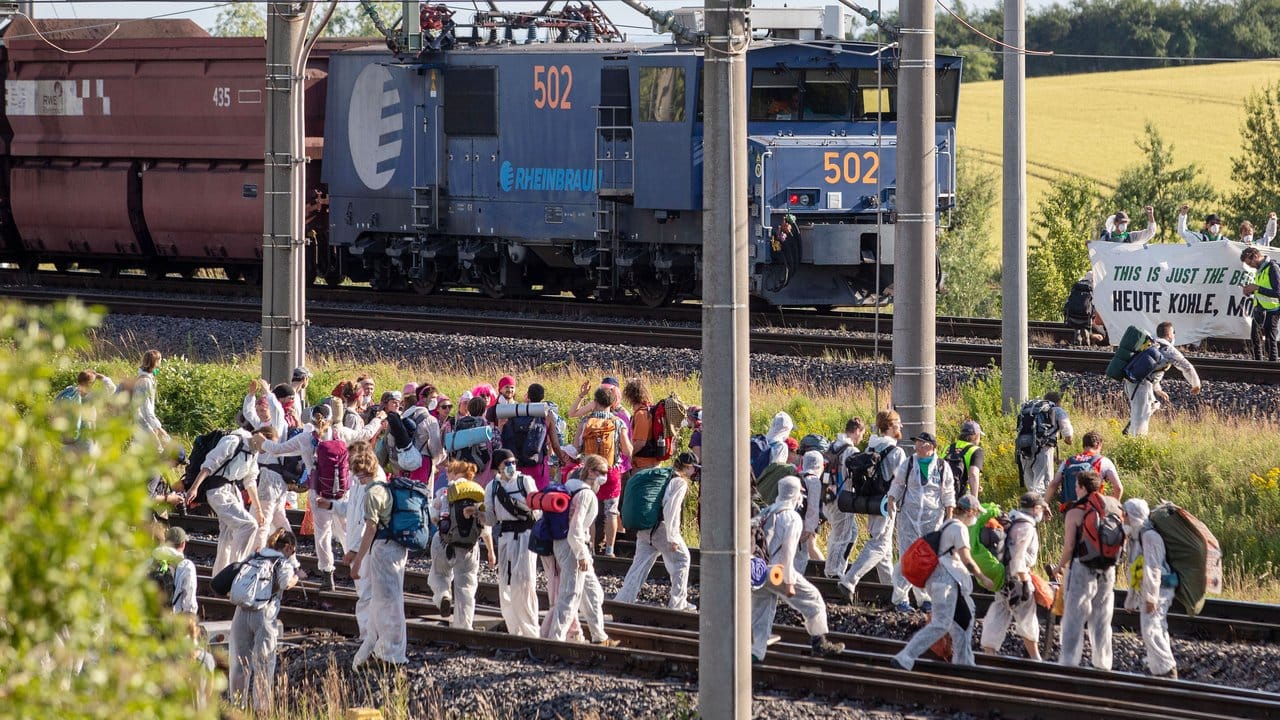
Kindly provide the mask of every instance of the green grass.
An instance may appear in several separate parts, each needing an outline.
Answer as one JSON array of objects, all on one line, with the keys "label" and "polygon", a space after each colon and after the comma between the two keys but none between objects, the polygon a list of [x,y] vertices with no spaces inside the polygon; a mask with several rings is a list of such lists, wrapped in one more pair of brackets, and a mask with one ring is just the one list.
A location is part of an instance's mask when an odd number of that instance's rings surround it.
[{"label": "green grass", "polygon": [[[1174,147],[1176,163],[1197,162],[1220,192],[1230,186],[1230,156],[1239,155],[1243,97],[1275,80],[1280,62],[1262,61],[1031,78],[1026,83],[1027,206],[1034,210],[1052,180],[1065,172],[1094,179],[1107,191],[1112,189],[1120,170],[1141,160],[1134,141],[1143,134],[1144,123],[1150,120]],[[1002,158],[1003,81],[964,84],[962,90],[957,133],[959,147],[971,157],[1000,170]],[[1131,215],[1141,208],[1128,208]]]}]

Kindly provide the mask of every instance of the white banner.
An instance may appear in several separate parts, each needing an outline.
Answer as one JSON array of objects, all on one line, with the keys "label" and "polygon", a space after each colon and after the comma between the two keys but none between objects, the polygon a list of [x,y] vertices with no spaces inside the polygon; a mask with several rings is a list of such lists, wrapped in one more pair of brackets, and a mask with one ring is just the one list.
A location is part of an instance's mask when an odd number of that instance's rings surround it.
[{"label": "white banner", "polygon": [[[1094,284],[1094,305],[1102,318],[1112,342],[1118,342],[1129,326],[1136,326],[1154,337],[1157,324],[1164,321],[1173,322],[1179,345],[1197,342],[1207,337],[1249,339],[1253,300],[1242,295],[1241,287],[1253,280],[1253,271],[1239,260],[1245,245],[1231,241],[1190,244],[1125,244],[1096,241],[1089,244]],[[1272,248],[1260,248],[1274,259],[1280,251]]]}]

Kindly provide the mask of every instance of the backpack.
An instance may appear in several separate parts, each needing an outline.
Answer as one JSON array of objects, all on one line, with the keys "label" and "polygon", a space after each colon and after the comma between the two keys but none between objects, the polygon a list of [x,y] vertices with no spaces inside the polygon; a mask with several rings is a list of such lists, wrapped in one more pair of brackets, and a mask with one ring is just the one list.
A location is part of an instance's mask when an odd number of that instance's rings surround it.
[{"label": "backpack", "polygon": [[176,573],[177,565],[157,560],[153,562],[148,575],[157,586],[166,607],[172,607],[176,588]]},{"label": "backpack", "polygon": [[1087,330],[1091,328],[1095,311],[1093,299],[1094,289],[1093,284],[1087,280],[1076,281],[1072,287],[1064,305],[1063,311],[1065,324],[1070,328]]},{"label": "backpack", "polygon": [[[477,468],[477,472],[483,472],[490,467],[493,455],[492,441],[483,441],[466,447],[448,448],[453,454],[456,459],[473,464]],[[486,428],[487,423],[483,417],[465,416],[458,419],[454,428],[454,437],[457,438],[462,431]]]},{"label": "backpack", "polygon": [[540,509],[543,515],[533,524],[528,548],[536,554],[542,556],[549,556],[553,554],[553,541],[566,539],[568,535],[570,509],[572,497],[583,488],[571,493],[562,483],[549,483],[542,491],[529,496],[528,500],[531,508]]},{"label": "backpack", "polygon": [[[231,431],[227,430],[215,429],[196,437],[193,441],[191,450],[187,456],[187,465],[181,482],[184,492],[189,490],[194,484],[208,455]],[[202,483],[192,506],[207,506],[207,493],[210,485],[207,480]],[[210,474],[210,477],[218,476],[243,450],[243,440],[235,452],[226,461]]]},{"label": "backpack", "polygon": [[939,552],[941,535],[950,523],[959,522],[951,519],[938,530],[926,534],[914,541],[901,556],[900,561],[902,576],[917,588],[924,589],[929,578],[937,568],[940,555],[950,554],[955,548],[948,549],[944,554]]},{"label": "backpack", "polygon": [[512,451],[519,467],[524,468],[537,467],[543,462],[547,436],[547,427],[544,419],[539,417],[516,417],[506,421],[501,434],[501,440],[503,447]]},{"label": "backpack", "polygon": [[643,470],[635,473],[628,479],[622,498],[621,516],[623,527],[644,530],[656,528],[663,520],[663,509],[665,494],[675,473],[669,466]]},{"label": "backpack", "polygon": [[1125,540],[1125,533],[1122,518],[1122,508],[1115,498],[1094,492],[1076,504],[1084,510],[1074,557],[1087,567],[1094,570],[1105,570],[1116,565]]},{"label": "backpack", "polygon": [[57,394],[55,398],[55,402],[74,402],[78,404],[83,402],[78,390],[78,386],[73,384],[68,386]]},{"label": "backpack", "polygon": [[441,542],[449,559],[453,559],[455,549],[459,548],[469,552],[477,543],[484,528],[478,511],[472,518],[466,518],[464,512],[469,507],[474,507],[483,503],[484,491],[480,485],[472,481],[461,480],[448,486],[446,498],[450,511],[448,517],[442,517],[438,527]]},{"label": "backpack", "polygon": [[314,460],[315,464],[311,483],[319,496],[328,499],[341,499],[346,495],[349,485],[348,449],[344,441],[336,437],[326,441],[321,441],[313,435]]},{"label": "backpack", "polygon": [[592,415],[585,419],[585,425],[582,435],[582,454],[594,454],[603,457],[610,468],[617,463],[616,433],[618,420],[612,416],[603,417]]},{"label": "backpack", "polygon": [[796,468],[788,463],[774,463],[767,466],[754,483],[754,490],[764,505],[769,505],[776,501],[778,492],[778,484],[783,477],[797,474]]},{"label": "backpack", "polygon": [[420,552],[428,549],[430,540],[430,522],[429,518],[430,490],[426,484],[417,482],[407,477],[397,476],[385,482],[375,483],[386,488],[391,496],[392,504],[390,522],[384,525],[380,524],[374,539],[390,539],[407,548],[411,551]]},{"label": "backpack", "polygon": [[[301,492],[306,490],[308,471],[301,455],[292,455],[277,458],[273,463],[261,465],[262,469],[269,469],[280,475],[288,489],[295,492]],[[302,429],[298,427],[291,427],[286,432],[284,442],[302,433]]]},{"label": "backpack", "polygon": [[979,446],[971,444],[962,449],[957,447],[956,442],[952,442],[943,458],[951,470],[954,480],[956,497],[958,498],[966,494],[969,484],[967,470],[972,462],[972,458]]},{"label": "backpack", "polygon": [[1202,522],[1183,509],[1169,502],[1164,502],[1151,510],[1148,521],[1164,541],[1166,548],[1166,562],[1177,577],[1175,596],[1189,615],[1195,616],[1202,610],[1207,593],[1219,594],[1222,590],[1222,553],[1217,539]]},{"label": "backpack", "polygon": [[661,461],[670,458],[673,450],[675,434],[670,424],[665,401],[646,407],[648,422],[647,428],[643,426],[643,414],[637,413],[633,418],[633,429],[637,431],[637,436],[640,431],[644,432],[644,442],[634,451],[633,456],[640,458],[650,458]]},{"label": "backpack", "polygon": [[228,596],[235,579],[244,563],[244,561],[237,561],[229,564],[210,579],[210,590],[215,596],[222,597]]},{"label": "backpack", "polygon": [[770,547],[774,528],[772,521],[774,513],[763,513],[753,506],[753,515],[751,519],[752,549],[750,560],[750,581],[753,589],[758,589],[767,584],[780,585],[782,580],[782,569],[780,565],[770,565],[772,554]]},{"label": "backpack", "polygon": [[988,578],[993,581],[993,590],[998,591],[1003,588],[1006,576],[1007,554],[1008,549],[1007,536],[1012,524],[1011,518],[994,503],[984,503],[978,521],[969,530],[971,555],[974,561]]},{"label": "backpack", "polygon": [[1078,499],[1076,495],[1076,480],[1081,471],[1092,470],[1101,476],[1102,456],[1086,453],[1082,453],[1073,456],[1063,463],[1062,471],[1063,479],[1059,489],[1059,501],[1064,505],[1075,503]]},{"label": "backpack", "polygon": [[277,563],[284,558],[267,557],[261,554],[256,554],[242,563],[230,587],[229,596],[230,601],[239,607],[252,610],[262,610],[267,606],[274,594],[274,577]]},{"label": "backpack", "polygon": [[750,466],[753,477],[759,478],[770,463],[772,452],[772,445],[762,433],[751,437],[749,445],[750,459]]},{"label": "backpack", "polygon": [[884,476],[883,463],[887,455],[896,445],[877,450],[869,449],[851,454],[845,461],[845,477],[842,489],[837,498],[837,508],[846,513],[879,514],[881,500],[887,494],[890,484]]},{"label": "backpack", "polygon": [[1056,444],[1058,430],[1054,422],[1053,413],[1054,405],[1047,400],[1033,399],[1024,403],[1019,412],[1015,445],[1017,453],[1024,456],[1034,456],[1040,449]]},{"label": "backpack", "polygon": [[1124,368],[1124,376],[1131,382],[1139,383],[1147,379],[1154,373],[1167,370],[1173,362],[1173,349],[1164,343],[1153,342],[1150,346],[1132,357]]}]

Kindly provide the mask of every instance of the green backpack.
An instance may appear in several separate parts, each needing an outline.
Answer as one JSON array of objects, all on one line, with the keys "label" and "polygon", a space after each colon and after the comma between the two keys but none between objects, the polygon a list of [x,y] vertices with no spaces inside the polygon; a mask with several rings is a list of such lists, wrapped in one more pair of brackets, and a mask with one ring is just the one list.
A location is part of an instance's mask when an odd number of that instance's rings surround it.
[{"label": "green backpack", "polygon": [[657,467],[636,472],[627,481],[622,503],[621,516],[623,526],[630,529],[643,530],[656,528],[663,520],[663,507],[665,494],[675,470],[668,467]]},{"label": "green backpack", "polygon": [[994,584],[993,591],[997,592],[1003,588],[1005,580],[1006,569],[1000,558],[982,541],[982,529],[987,526],[988,522],[1000,516],[1001,511],[998,505],[994,503],[982,503],[982,512],[977,521],[968,529],[970,534],[970,552],[973,559],[986,576],[992,580]]},{"label": "green backpack", "polygon": [[765,507],[776,501],[778,493],[778,484],[782,478],[791,475],[798,475],[796,468],[788,463],[774,463],[767,466],[760,474],[755,483],[755,490]]}]

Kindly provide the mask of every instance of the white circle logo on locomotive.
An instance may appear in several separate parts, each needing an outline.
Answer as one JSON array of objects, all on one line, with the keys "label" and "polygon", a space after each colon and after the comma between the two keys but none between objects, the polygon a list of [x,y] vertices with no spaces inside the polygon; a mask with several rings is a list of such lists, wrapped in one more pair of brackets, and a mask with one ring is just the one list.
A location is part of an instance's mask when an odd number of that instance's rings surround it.
[{"label": "white circle logo on locomotive", "polygon": [[351,92],[348,121],[348,139],[352,163],[360,179],[369,189],[376,190],[385,187],[395,174],[401,150],[404,131],[400,95],[387,68],[375,63],[366,66],[357,77]]}]

